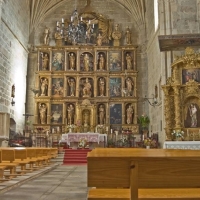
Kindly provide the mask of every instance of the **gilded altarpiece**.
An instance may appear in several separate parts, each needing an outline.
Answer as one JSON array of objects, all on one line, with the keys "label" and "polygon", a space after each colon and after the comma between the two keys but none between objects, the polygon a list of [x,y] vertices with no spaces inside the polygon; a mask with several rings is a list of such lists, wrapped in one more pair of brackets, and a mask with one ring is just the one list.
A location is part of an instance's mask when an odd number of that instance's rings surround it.
[{"label": "gilded altarpiece", "polygon": [[200,53],[195,53],[193,49],[188,46],[185,51],[185,55],[176,58],[175,62],[171,64],[172,73],[172,77],[167,78],[167,84],[162,87],[165,96],[164,100],[165,112],[166,127],[165,128],[168,141],[169,140],[175,140],[172,134],[173,130],[180,130],[184,132],[182,139],[188,141],[193,140],[200,140]]},{"label": "gilded altarpiece", "polygon": [[123,129],[132,131],[132,133],[138,134],[139,126],[137,122],[138,113],[137,108],[138,103],[137,88],[136,47],[130,41],[126,44],[122,44],[121,35],[122,37],[122,31],[118,29],[120,25],[114,26],[118,28],[113,31],[111,20],[107,19],[101,15],[93,13],[82,13],[80,14],[81,24],[86,23],[87,27],[93,28],[92,35],[88,35],[88,29],[86,32],[86,38],[81,38],[78,44],[75,40],[71,41],[66,35],[62,35],[66,24],[67,19],[62,19],[62,22],[56,22],[55,42],[55,46],[43,45],[37,47],[38,58],[34,94],[35,92],[35,128],[42,127],[44,131],[51,133],[58,134],[71,132],[75,133],[82,132],[95,132],[108,134],[116,131],[118,132]]}]

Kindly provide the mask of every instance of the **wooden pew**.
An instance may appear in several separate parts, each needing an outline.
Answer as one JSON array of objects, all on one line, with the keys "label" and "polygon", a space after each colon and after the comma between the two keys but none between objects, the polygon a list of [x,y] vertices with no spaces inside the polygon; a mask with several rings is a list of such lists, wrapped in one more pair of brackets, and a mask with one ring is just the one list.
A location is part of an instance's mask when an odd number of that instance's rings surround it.
[{"label": "wooden pew", "polygon": [[112,200],[116,199],[121,200],[171,200],[186,199],[184,200],[200,199],[200,150],[183,150],[161,149],[152,149],[112,148],[97,148],[88,153],[87,159],[88,161],[88,187],[94,187],[97,189],[89,189],[88,196],[88,200]]},{"label": "wooden pew", "polygon": [[[2,166],[4,165],[0,166],[0,181],[1,181],[8,180],[4,178],[4,171],[6,168],[6,166]],[[0,163],[2,163],[2,152],[0,149]]]},{"label": "wooden pew", "polygon": [[11,148],[2,148],[0,149],[2,153],[2,163],[1,161],[0,166],[5,166],[5,170],[9,170],[10,172],[10,173],[6,175],[5,173],[4,176],[8,176],[9,178],[13,178],[17,176],[16,171],[16,167],[20,164],[18,163],[14,163],[15,159],[15,150]]}]

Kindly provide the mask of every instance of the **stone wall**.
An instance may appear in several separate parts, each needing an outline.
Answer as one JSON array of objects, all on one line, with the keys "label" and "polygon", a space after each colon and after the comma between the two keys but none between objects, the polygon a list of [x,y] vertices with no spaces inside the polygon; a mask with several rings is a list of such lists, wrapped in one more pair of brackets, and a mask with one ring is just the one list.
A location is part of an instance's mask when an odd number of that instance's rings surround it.
[{"label": "stone wall", "polygon": [[[27,49],[29,29],[29,11],[27,1],[21,0],[10,0],[8,1],[3,1],[0,7],[1,11],[0,32],[0,95],[0,112],[5,112],[10,114],[11,118],[13,118],[17,124],[16,131],[22,131],[24,124],[24,120],[25,106],[24,108],[26,97],[26,84],[27,62],[28,51]],[[15,96],[14,100],[15,102],[15,106],[11,106],[11,90],[13,83],[15,86]]]}]

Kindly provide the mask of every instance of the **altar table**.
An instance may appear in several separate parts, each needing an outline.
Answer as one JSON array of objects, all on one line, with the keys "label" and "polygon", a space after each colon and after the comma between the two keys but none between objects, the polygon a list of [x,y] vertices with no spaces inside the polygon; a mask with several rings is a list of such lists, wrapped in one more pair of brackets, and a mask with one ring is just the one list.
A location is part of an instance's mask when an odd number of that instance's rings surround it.
[{"label": "altar table", "polygon": [[81,139],[86,139],[88,143],[89,142],[95,142],[99,144],[99,142],[106,142],[103,144],[107,144],[107,134],[94,133],[88,132],[90,133],[74,133],[62,134],[62,139],[58,142],[66,142],[70,147],[70,142],[80,142]]},{"label": "altar table", "polygon": [[195,150],[200,149],[200,141],[165,141],[164,144],[163,148],[166,149],[193,149]]}]

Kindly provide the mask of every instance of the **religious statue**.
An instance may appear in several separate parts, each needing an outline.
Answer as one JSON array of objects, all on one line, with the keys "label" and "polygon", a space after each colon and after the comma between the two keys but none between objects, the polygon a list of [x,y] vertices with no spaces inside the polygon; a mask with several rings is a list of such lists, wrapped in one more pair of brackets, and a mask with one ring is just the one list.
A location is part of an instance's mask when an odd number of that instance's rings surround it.
[{"label": "religious statue", "polygon": [[97,37],[97,41],[95,42],[97,42],[97,46],[102,46],[102,40],[103,38],[100,32]]},{"label": "religious statue", "polygon": [[42,103],[40,104],[39,105],[39,109],[40,123],[42,124],[46,124],[47,114],[47,108],[46,104]]},{"label": "religious statue", "polygon": [[60,32],[58,31],[56,31],[54,35],[56,44],[56,46],[62,46],[62,36]]},{"label": "religious statue", "polygon": [[105,66],[105,59],[103,54],[100,54],[99,59],[99,65],[98,63],[99,67],[99,70],[104,70]]},{"label": "religious statue", "polygon": [[129,27],[129,25],[126,30],[126,43],[127,45],[131,45],[131,31]]},{"label": "religious statue", "polygon": [[99,81],[99,95],[102,96],[106,96],[104,95],[105,87],[105,82],[104,78],[100,78]]},{"label": "religious statue", "polygon": [[42,69],[44,70],[48,70],[49,62],[49,58],[46,52],[43,57],[43,53],[42,56]]},{"label": "religious statue", "polygon": [[87,77],[86,80],[84,84],[83,91],[83,97],[90,97],[91,95],[91,87],[92,87]]},{"label": "religious statue", "polygon": [[75,61],[76,59],[74,53],[70,53],[72,54],[69,53],[69,67],[70,70],[74,70],[75,68]]},{"label": "religious statue", "polygon": [[84,71],[89,71],[89,66],[90,62],[88,54],[86,53],[84,56],[83,61],[84,67]]},{"label": "religious statue", "polygon": [[100,105],[99,110],[99,122],[100,124],[104,124],[105,120],[105,110],[103,105]]},{"label": "religious statue", "polygon": [[120,40],[122,36],[122,34],[120,30],[119,29],[119,24],[116,24],[115,27],[114,31],[112,33],[112,38],[114,39],[113,44],[113,46],[120,46]]},{"label": "religious statue", "polygon": [[132,96],[133,94],[134,84],[130,77],[129,76],[126,80],[127,92],[127,96]]},{"label": "religious statue", "polygon": [[69,125],[72,125],[74,120],[74,108],[72,104],[70,104],[67,109],[68,115],[66,116],[68,116],[67,120]]},{"label": "religious statue", "polygon": [[69,86],[69,90],[70,96],[75,96],[75,82],[73,78],[70,79],[69,77],[68,82]]},{"label": "religious statue", "polygon": [[127,70],[131,70],[132,68],[132,58],[128,52],[126,55],[126,66]]},{"label": "religious statue", "polygon": [[44,45],[49,45],[49,41],[50,29],[46,27],[45,26],[44,35]]},{"label": "religious statue", "polygon": [[197,106],[196,108],[195,104],[192,103],[189,107],[189,109],[188,107],[191,119],[191,127],[197,127]]},{"label": "religious statue", "polygon": [[14,99],[15,95],[15,85],[13,83],[11,90],[11,97],[13,97]]},{"label": "religious statue", "polygon": [[134,111],[131,105],[129,105],[126,111],[127,117],[127,124],[132,124],[133,122],[133,115]]},{"label": "religious statue", "polygon": [[40,86],[41,90],[41,96],[47,96],[48,88],[48,82],[47,78],[41,78],[41,88]]}]

